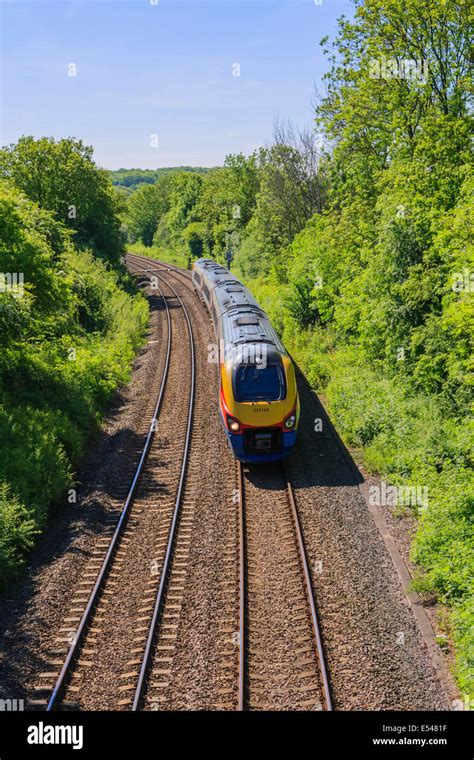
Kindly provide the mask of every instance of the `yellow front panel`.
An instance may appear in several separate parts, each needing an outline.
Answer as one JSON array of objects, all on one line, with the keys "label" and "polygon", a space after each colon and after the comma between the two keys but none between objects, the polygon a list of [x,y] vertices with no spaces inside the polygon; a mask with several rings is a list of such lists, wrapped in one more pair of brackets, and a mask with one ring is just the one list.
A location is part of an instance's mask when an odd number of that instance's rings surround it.
[{"label": "yellow front panel", "polygon": [[227,362],[221,366],[221,381],[225,399],[229,412],[245,425],[267,427],[281,422],[294,408],[297,393],[295,375],[293,365],[287,356],[281,356],[286,379],[287,391],[286,397],[283,401],[267,402],[249,402],[239,403],[234,400],[232,384],[232,364]]}]

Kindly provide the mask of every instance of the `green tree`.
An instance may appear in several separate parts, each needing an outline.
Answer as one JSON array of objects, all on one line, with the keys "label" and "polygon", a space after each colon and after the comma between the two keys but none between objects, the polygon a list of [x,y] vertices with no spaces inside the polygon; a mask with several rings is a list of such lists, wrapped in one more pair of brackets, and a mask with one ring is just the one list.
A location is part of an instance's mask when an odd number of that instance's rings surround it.
[{"label": "green tree", "polygon": [[206,232],[205,225],[201,222],[191,222],[183,231],[182,236],[188,246],[189,255],[188,260],[192,261],[202,257],[206,247]]},{"label": "green tree", "polygon": [[[254,244],[254,256],[263,260],[266,271],[278,258],[283,259],[285,250],[314,214],[324,208],[326,192],[320,142],[315,132],[311,130],[296,131],[291,125],[276,124],[274,132],[274,145],[265,153],[260,172],[259,191],[257,195],[255,212],[248,227],[248,232]],[[280,260],[278,264],[283,280],[285,267]]]},{"label": "green tree", "polygon": [[195,173],[179,172],[172,175],[170,182],[169,208],[167,214],[166,223],[172,238],[176,241],[180,240],[183,230],[192,222],[199,221],[196,209],[202,192],[203,178]]},{"label": "green tree", "polygon": [[[4,347],[34,334],[37,338],[59,334],[69,321],[70,297],[66,280],[57,276],[56,271],[61,265],[63,251],[70,245],[68,232],[53,217],[52,213],[43,210],[25,198],[18,190],[10,188],[5,181],[0,181],[0,271],[2,275],[0,282],[0,336]],[[15,292],[6,281],[2,282],[6,274],[14,276],[22,283],[21,292]]]},{"label": "green tree", "polygon": [[426,138],[427,117],[436,113],[439,121],[430,131],[433,138],[442,120],[466,119],[469,88],[469,41],[472,36],[472,27],[467,0],[444,2],[434,0],[355,0],[356,9],[353,19],[342,18],[339,22],[339,34],[331,46],[326,38],[321,42],[333,65],[326,77],[326,95],[321,99],[317,108],[317,122],[334,145],[334,179],[347,186],[347,193],[373,190],[372,174],[386,167],[393,158],[413,158],[417,142]]},{"label": "green tree", "polygon": [[166,214],[170,206],[170,198],[172,186],[172,174],[164,174],[153,184],[143,185],[129,197],[125,218],[132,241],[138,239],[146,246],[151,246],[161,218]]},{"label": "green tree", "polygon": [[120,214],[123,209],[123,202],[114,191],[107,172],[97,167],[93,160],[93,149],[79,141],[71,139],[55,140],[51,138],[22,137],[18,142],[0,151],[0,176],[11,181],[42,208],[52,211],[57,219],[73,232],[75,243],[81,247],[92,247],[96,254],[116,263],[122,251],[124,238],[121,228]]}]

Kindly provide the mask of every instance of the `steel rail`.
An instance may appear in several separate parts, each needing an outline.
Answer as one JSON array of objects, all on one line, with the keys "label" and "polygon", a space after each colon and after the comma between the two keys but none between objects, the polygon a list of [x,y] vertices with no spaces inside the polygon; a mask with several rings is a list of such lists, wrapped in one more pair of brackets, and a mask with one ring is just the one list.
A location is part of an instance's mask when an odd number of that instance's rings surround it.
[{"label": "steel rail", "polygon": [[311,615],[311,620],[316,647],[316,651],[322,683],[325,702],[327,711],[333,711],[327,669],[315,600],[315,594],[312,583],[303,536],[293,489],[287,470],[282,462],[282,468],[287,488],[287,492],[293,518],[305,582],[306,591]]},{"label": "steel rail", "polygon": [[245,600],[246,596],[245,581],[245,522],[244,513],[245,509],[244,500],[243,473],[242,464],[238,462],[237,468],[238,476],[239,518],[239,654],[238,677],[238,711],[243,711],[245,702],[245,647],[246,643],[245,628]]},{"label": "steel rail", "polygon": [[149,630],[144,654],[140,670],[139,679],[134,695],[132,711],[137,711],[141,703],[145,686],[147,674],[149,669],[153,652],[153,646],[163,603],[168,574],[170,569],[176,532],[179,516],[190,448],[195,392],[195,349],[193,332],[188,312],[182,300],[174,288],[166,279],[162,277],[164,283],[172,290],[182,307],[187,322],[191,353],[191,386],[185,445],[179,483],[178,487],[165,557],[161,573],[160,582]]},{"label": "steel rail", "polygon": [[63,665],[52,692],[46,708],[47,713],[52,711],[56,704],[63,690],[68,675],[74,664],[91,619],[94,608],[111,565],[114,553],[126,523],[138,480],[140,476],[152,442],[168,376],[172,341],[172,331],[170,313],[167,301],[160,288],[159,290],[166,308],[168,329],[167,353],[164,370],[158,397],[150,426],[141,456],[122,511],[95,584]]}]

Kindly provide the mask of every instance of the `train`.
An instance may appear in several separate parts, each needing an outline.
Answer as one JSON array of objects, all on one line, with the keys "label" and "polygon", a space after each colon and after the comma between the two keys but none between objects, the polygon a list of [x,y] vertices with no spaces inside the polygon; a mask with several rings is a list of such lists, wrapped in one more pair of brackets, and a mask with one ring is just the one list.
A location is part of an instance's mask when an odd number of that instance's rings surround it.
[{"label": "train", "polygon": [[194,262],[191,275],[194,291],[208,309],[213,325],[216,338],[216,350],[210,359],[219,362],[219,408],[222,424],[234,456],[245,464],[276,462],[289,457],[295,445],[300,412],[300,406],[294,366],[267,316],[248,289],[226,268],[213,260],[202,258]]}]

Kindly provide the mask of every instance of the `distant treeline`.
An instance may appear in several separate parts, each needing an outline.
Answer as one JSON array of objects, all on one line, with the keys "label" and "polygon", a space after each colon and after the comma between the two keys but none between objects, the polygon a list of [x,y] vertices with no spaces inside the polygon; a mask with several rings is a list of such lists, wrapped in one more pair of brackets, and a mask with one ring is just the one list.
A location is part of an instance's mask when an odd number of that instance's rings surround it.
[{"label": "distant treeline", "polygon": [[210,170],[204,167],[187,167],[172,167],[160,168],[155,170],[139,169],[128,169],[110,170],[109,175],[113,185],[118,188],[122,188],[122,192],[127,195],[141,185],[146,184],[153,184],[160,177],[171,172],[182,171],[199,173],[202,174]]}]

